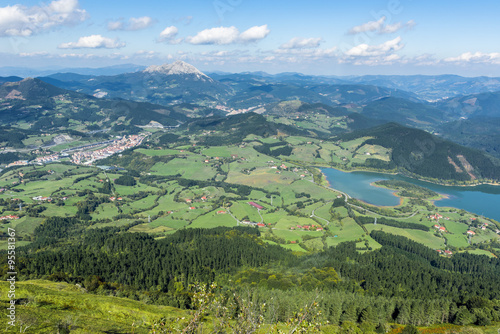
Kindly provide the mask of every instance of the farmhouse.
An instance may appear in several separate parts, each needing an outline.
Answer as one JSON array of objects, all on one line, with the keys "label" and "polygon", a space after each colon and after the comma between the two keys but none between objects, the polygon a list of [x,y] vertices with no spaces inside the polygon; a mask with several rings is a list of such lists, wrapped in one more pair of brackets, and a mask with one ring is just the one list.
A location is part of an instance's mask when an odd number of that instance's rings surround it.
[{"label": "farmhouse", "polygon": [[19,217],[14,215],[8,215],[0,217],[0,220],[14,220],[19,219]]},{"label": "farmhouse", "polygon": [[34,200],[43,201],[49,201],[49,202],[53,200],[49,197],[40,196],[36,196],[36,197],[31,198]]},{"label": "farmhouse", "polygon": [[248,204],[260,210],[263,209],[264,209],[264,207],[254,202],[248,202]]}]

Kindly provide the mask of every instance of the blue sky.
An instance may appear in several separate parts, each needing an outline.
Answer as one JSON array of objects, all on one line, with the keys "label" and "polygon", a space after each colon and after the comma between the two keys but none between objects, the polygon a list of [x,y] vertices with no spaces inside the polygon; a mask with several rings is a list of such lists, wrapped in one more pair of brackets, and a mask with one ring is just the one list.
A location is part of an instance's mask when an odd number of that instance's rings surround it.
[{"label": "blue sky", "polygon": [[340,75],[383,74],[445,74],[500,76],[500,2],[485,0],[475,6],[469,1],[386,0],[320,1],[245,0],[125,1],[114,2],[87,0],[19,1],[0,1],[0,65],[5,66],[20,66],[37,68],[62,67],[97,67],[129,63],[148,65],[184,60],[205,71],[215,70],[232,72],[255,71]]}]

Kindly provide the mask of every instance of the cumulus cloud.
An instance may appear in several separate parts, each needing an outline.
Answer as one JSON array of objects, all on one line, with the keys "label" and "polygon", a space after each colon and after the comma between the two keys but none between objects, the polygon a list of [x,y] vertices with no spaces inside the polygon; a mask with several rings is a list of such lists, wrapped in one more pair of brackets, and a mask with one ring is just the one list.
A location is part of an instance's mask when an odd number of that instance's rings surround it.
[{"label": "cumulus cloud", "polygon": [[19,53],[19,56],[22,57],[42,57],[49,56],[49,53],[44,51],[40,51],[38,52],[31,52]]},{"label": "cumulus cloud", "polygon": [[374,32],[380,34],[387,34],[396,32],[404,28],[410,29],[415,26],[415,21],[411,20],[405,23],[400,22],[392,24],[384,24],[387,19],[384,15],[383,17],[376,21],[370,21],[360,25],[352,27],[349,31],[350,34],[356,34],[368,32]]},{"label": "cumulus cloud", "polygon": [[349,56],[368,57],[386,55],[398,51],[404,47],[402,43],[402,38],[398,36],[398,37],[394,39],[378,45],[374,45],[362,44],[356,46],[346,51],[345,55]]},{"label": "cumulus cloud", "polygon": [[196,36],[187,38],[186,41],[191,44],[200,45],[223,45],[239,43],[246,43],[259,41],[267,36],[270,32],[266,24],[262,26],[255,26],[250,28],[242,33],[234,26],[228,27],[218,27],[204,30],[199,32]]},{"label": "cumulus cloud", "polygon": [[239,40],[244,43],[255,42],[265,38],[270,32],[267,25],[263,25],[261,26],[255,26],[250,28],[243,32],[239,35]]},{"label": "cumulus cloud", "polygon": [[279,48],[273,51],[274,55],[281,61],[289,61],[292,59],[296,59],[293,61],[299,61],[300,58],[304,61],[314,61],[334,58],[338,57],[337,47],[333,47],[331,48],[291,48],[289,49]]},{"label": "cumulus cloud", "polygon": [[234,43],[237,39],[239,35],[239,31],[236,27],[232,26],[233,27],[219,27],[208,29],[203,30],[193,37],[188,37],[187,40],[189,43],[197,45],[202,44],[215,44],[217,45],[230,44]]},{"label": "cumulus cloud", "polygon": [[142,17],[134,18],[130,18],[126,24],[123,19],[121,19],[116,21],[112,21],[108,23],[108,30],[114,31],[116,30],[120,30],[135,31],[145,29],[153,25],[155,21],[150,17],[144,16]]},{"label": "cumulus cloud", "polygon": [[467,52],[455,57],[450,57],[443,60],[445,62],[451,63],[466,64],[473,63],[496,64],[500,64],[500,53],[487,53],[477,52],[473,53],[471,52]]},{"label": "cumulus cloud", "polygon": [[312,48],[316,48],[320,46],[322,39],[320,38],[307,38],[295,37],[286,43],[280,46],[281,49],[293,49]]},{"label": "cumulus cloud", "polygon": [[0,7],[0,36],[22,36],[26,37],[35,34],[52,29],[59,26],[76,24],[85,20],[88,16],[86,11],[79,8],[78,0],[55,0],[46,5],[29,7],[17,4],[12,6]]},{"label": "cumulus cloud", "polygon": [[112,31],[119,30],[124,30],[124,22],[122,21],[113,21],[108,23],[108,30]]},{"label": "cumulus cloud", "polygon": [[181,39],[176,39],[176,37],[178,33],[178,28],[174,26],[169,26],[164,29],[160,34],[159,39],[158,37],[158,42],[165,42],[171,44],[177,44],[181,42]]},{"label": "cumulus cloud", "polygon": [[92,35],[90,36],[80,37],[77,42],[62,43],[57,48],[64,49],[71,49],[88,48],[92,48],[94,49],[99,48],[103,48],[112,49],[124,47],[125,43],[121,42],[117,39],[113,39],[101,36],[102,35]]}]

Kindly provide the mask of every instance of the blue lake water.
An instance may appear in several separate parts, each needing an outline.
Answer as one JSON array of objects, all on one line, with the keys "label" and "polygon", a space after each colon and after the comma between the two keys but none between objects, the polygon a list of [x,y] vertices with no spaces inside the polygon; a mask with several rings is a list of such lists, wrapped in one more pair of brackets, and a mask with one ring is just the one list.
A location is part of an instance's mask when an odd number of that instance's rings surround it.
[{"label": "blue lake water", "polygon": [[399,204],[399,198],[393,195],[393,191],[388,189],[381,188],[370,185],[372,183],[379,180],[391,180],[393,179],[406,181],[429,189],[441,194],[445,194],[448,198],[440,200],[435,202],[436,206],[445,207],[453,207],[462,209],[500,221],[500,186],[485,185],[470,187],[442,186],[398,175],[391,175],[379,173],[367,172],[344,172],[331,168],[326,168],[321,170],[325,175],[332,188],[337,189],[348,194],[352,197],[356,198],[371,204],[383,206],[393,206]]}]

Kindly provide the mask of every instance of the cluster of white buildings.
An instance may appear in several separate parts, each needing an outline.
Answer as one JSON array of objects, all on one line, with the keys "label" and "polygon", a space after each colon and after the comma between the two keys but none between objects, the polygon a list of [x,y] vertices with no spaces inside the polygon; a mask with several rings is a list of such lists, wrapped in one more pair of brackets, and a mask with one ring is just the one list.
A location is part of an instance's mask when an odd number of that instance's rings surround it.
[{"label": "cluster of white buildings", "polygon": [[6,168],[14,166],[24,166],[28,165],[28,160],[18,160],[20,161],[16,161],[11,163],[6,166]]},{"label": "cluster of white buildings", "polygon": [[261,108],[262,106],[263,105],[259,105],[247,108],[240,109],[236,109],[230,108],[226,106],[222,105],[217,105],[215,108],[219,110],[220,110],[224,111],[228,113],[228,115],[233,115],[237,114],[244,113]]},{"label": "cluster of white buildings", "polygon": [[90,164],[97,160],[103,159],[108,157],[114,154],[119,153],[127,149],[140,145],[145,138],[145,136],[141,135],[132,135],[118,140],[113,141],[113,143],[105,148],[92,151],[83,151],[74,153],[71,158],[71,162],[77,164]]},{"label": "cluster of white buildings", "polygon": [[54,154],[50,155],[41,157],[37,157],[35,160],[35,162],[40,164],[54,162],[59,160],[60,158],[59,154]]},{"label": "cluster of white buildings", "polygon": [[5,215],[7,216],[2,216],[1,215],[0,220],[15,220],[19,219],[19,217],[15,215]]},{"label": "cluster of white buildings", "polygon": [[51,202],[52,200],[52,198],[51,197],[39,196],[35,196],[37,197],[33,197],[32,199],[38,201],[46,201]]}]

